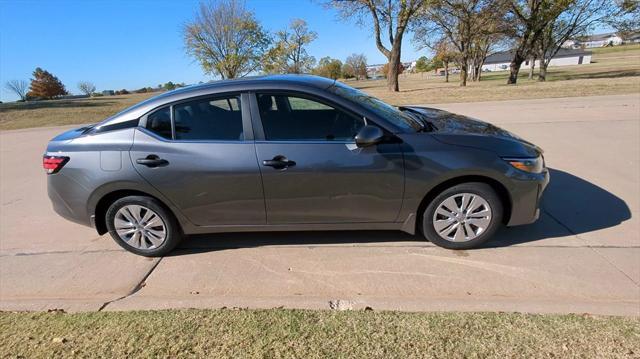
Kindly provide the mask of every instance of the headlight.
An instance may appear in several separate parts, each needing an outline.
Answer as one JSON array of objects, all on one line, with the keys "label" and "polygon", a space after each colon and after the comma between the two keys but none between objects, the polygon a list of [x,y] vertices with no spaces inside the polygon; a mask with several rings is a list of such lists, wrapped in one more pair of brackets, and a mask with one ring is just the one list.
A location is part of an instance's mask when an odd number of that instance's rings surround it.
[{"label": "headlight", "polygon": [[514,167],[520,170],[531,173],[541,173],[544,169],[544,160],[541,155],[535,158],[502,158],[509,163]]}]

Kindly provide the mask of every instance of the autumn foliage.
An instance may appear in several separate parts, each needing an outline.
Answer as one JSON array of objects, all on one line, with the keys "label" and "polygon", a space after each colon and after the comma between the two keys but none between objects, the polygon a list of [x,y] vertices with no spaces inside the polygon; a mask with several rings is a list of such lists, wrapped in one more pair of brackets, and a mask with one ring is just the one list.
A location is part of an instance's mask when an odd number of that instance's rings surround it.
[{"label": "autumn foliage", "polygon": [[49,99],[68,94],[63,84],[58,78],[47,71],[37,67],[33,73],[33,79],[31,80],[30,89],[26,96],[29,98],[40,98]]}]

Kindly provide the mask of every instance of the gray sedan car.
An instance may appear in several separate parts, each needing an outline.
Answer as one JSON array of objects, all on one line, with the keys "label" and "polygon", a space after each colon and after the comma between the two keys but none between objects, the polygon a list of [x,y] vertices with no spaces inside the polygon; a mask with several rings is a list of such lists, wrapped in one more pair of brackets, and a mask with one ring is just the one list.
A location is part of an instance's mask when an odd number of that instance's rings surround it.
[{"label": "gray sedan car", "polygon": [[50,141],[43,159],[48,181],[48,193],[56,212],[71,221],[95,227],[99,235],[109,232],[118,244],[135,254],[160,257],[173,249],[184,235],[220,232],[312,230],[399,230],[413,234],[419,232],[436,245],[452,249],[474,248],[489,239],[501,225],[513,226],[530,223],[538,219],[540,198],[549,180],[540,148],[491,124],[431,108],[409,106],[397,108],[339,82],[315,76],[280,75],[222,81],[167,92],[140,103],[97,124],[65,132]]}]

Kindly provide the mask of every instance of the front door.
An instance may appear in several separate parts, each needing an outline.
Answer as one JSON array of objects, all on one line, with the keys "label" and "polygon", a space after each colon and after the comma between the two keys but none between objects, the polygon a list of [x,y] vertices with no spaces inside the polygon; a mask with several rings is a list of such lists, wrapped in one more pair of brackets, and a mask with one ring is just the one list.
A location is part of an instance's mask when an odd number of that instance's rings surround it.
[{"label": "front door", "polygon": [[251,131],[248,108],[243,109],[239,95],[227,95],[186,101],[162,108],[146,116],[145,128],[137,130],[130,153],[133,164],[141,176],[173,202],[192,223],[199,226],[220,225],[248,225],[265,224],[266,220],[261,179],[257,163],[252,135],[244,136]]},{"label": "front door", "polygon": [[354,141],[355,135],[364,124],[365,119],[338,108],[325,100],[305,96],[269,93],[257,93],[256,97],[259,116],[262,129],[256,140],[256,152],[262,175],[268,224],[333,223],[395,222],[402,203],[404,184],[403,159],[399,144],[382,144],[366,148],[356,148]]}]

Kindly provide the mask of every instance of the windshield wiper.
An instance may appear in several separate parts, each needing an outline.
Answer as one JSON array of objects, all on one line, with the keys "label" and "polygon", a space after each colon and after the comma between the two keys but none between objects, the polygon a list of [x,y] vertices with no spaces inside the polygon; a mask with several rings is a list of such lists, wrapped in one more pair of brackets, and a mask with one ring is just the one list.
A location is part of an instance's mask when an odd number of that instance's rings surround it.
[{"label": "windshield wiper", "polygon": [[423,115],[418,112],[408,108],[400,108],[400,109],[412,118],[420,127],[417,131],[418,132],[431,132],[435,130],[435,126],[428,121],[423,117]]}]

